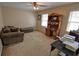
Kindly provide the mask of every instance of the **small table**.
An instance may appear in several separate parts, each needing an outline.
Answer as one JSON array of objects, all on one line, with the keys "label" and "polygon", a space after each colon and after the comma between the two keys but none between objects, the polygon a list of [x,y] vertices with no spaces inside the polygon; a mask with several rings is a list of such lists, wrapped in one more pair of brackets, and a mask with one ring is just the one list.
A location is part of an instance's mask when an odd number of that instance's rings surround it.
[{"label": "small table", "polygon": [[78,55],[79,51],[79,47],[78,50],[75,52],[74,52],[64,47],[65,45],[61,42],[63,41],[58,40],[56,41],[55,42],[51,44],[51,51],[55,49],[56,48],[66,54],[66,56],[74,56]]}]

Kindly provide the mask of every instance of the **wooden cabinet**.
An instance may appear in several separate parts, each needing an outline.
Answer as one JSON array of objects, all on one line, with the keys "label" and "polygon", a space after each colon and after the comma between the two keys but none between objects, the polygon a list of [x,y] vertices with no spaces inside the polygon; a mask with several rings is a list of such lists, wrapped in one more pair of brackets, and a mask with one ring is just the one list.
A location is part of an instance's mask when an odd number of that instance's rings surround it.
[{"label": "wooden cabinet", "polygon": [[46,35],[49,36],[59,36],[60,32],[61,22],[62,19],[60,18],[63,16],[58,14],[54,13],[48,16],[48,25],[46,29]]}]

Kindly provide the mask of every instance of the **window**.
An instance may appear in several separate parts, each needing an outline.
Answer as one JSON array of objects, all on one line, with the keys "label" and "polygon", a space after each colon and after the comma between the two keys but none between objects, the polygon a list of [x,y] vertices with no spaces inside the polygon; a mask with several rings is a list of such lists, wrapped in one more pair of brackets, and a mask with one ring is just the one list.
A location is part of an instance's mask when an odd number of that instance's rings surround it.
[{"label": "window", "polygon": [[48,14],[42,14],[41,19],[41,24],[42,26],[47,27],[48,19]]},{"label": "window", "polygon": [[70,15],[68,23],[67,30],[68,32],[74,30],[78,30],[79,28],[79,11],[74,11],[70,12]]}]

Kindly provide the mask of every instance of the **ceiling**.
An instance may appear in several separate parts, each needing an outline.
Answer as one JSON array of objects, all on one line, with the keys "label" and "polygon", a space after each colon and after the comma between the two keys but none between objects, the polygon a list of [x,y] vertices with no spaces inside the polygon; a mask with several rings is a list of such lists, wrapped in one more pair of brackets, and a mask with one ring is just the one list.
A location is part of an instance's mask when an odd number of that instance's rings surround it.
[{"label": "ceiling", "polygon": [[[31,2],[0,2],[0,5],[3,6],[16,8],[26,10],[33,10],[33,6],[28,4],[33,3]],[[42,10],[55,7],[60,6],[67,4],[70,4],[74,2],[39,2],[39,4],[42,4],[47,6],[45,7],[39,7],[39,10]]]}]

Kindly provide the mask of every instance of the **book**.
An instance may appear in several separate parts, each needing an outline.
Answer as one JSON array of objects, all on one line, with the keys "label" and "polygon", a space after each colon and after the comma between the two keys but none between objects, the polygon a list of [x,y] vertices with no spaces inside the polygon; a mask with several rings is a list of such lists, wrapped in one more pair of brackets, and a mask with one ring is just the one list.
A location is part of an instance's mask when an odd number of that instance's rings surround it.
[{"label": "book", "polygon": [[79,43],[75,41],[72,42],[66,41],[62,43],[66,44],[65,45],[65,49],[66,48],[74,52],[79,48]]},{"label": "book", "polygon": [[61,51],[57,54],[61,56],[66,56],[66,54]]}]

